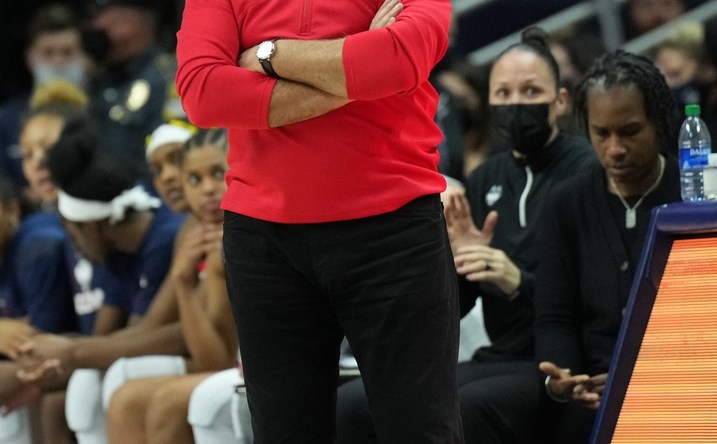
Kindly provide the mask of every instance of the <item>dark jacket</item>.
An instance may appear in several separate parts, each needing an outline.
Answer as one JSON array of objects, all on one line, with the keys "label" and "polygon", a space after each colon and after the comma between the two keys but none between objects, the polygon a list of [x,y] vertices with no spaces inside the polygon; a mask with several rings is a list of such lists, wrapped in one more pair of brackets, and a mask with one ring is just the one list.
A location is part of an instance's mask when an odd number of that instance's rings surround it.
[{"label": "dark jacket", "polygon": [[563,184],[552,197],[540,241],[541,259],[536,273],[535,292],[536,327],[536,353],[539,360],[551,361],[563,368],[570,368],[573,374],[586,373],[595,375],[607,371],[619,330],[627,300],[650,220],[650,211],[654,206],[680,200],[678,165],[675,160],[668,158],[663,177],[658,187],[648,195],[637,209],[637,225],[631,229],[625,229],[625,210],[617,196],[608,193],[603,169],[597,164],[584,175]]},{"label": "dark jacket", "polygon": [[542,254],[537,247],[537,232],[543,224],[546,200],[558,184],[584,170],[586,166],[597,161],[590,143],[583,137],[559,135],[552,143],[527,161],[515,158],[511,152],[502,152],[491,157],[473,171],[467,179],[466,194],[471,206],[473,221],[481,228],[487,214],[494,209],[498,212],[498,223],[490,246],[504,251],[521,270],[522,279],[519,296],[511,301],[494,285],[468,282],[464,277],[460,279],[462,315],[467,313],[474,305],[478,297],[482,297],[484,323],[492,345],[480,352],[496,355],[499,360],[529,359],[533,357],[533,273]]}]

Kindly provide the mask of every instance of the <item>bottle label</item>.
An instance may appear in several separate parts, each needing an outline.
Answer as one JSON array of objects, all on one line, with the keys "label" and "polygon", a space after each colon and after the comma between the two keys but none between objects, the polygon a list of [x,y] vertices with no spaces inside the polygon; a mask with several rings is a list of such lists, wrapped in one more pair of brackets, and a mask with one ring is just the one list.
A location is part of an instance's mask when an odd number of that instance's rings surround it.
[{"label": "bottle label", "polygon": [[711,152],[711,147],[692,147],[690,148],[684,148],[679,150],[680,158],[680,165],[681,169],[702,168],[708,165],[708,157]]}]

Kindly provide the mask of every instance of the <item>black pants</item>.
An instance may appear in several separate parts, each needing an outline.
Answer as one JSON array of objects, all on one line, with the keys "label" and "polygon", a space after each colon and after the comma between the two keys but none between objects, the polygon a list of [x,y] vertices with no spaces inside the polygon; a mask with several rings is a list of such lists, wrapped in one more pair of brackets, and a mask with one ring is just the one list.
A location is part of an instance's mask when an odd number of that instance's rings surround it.
[{"label": "black pants", "polygon": [[371,411],[380,443],[462,443],[457,394],[456,365],[459,329],[458,299],[455,273],[439,196],[425,196],[385,215],[348,221],[316,224],[277,224],[229,213],[225,215],[224,242],[227,282],[237,327],[256,444],[301,443],[331,443],[335,437],[335,413],[339,347],[344,333],[356,357],[365,382]]},{"label": "black pants", "polygon": [[[537,375],[536,364],[531,361],[481,362],[471,360],[458,364],[458,375],[459,395],[465,444],[541,444],[552,441],[544,439],[546,435],[538,425],[540,414],[539,405],[542,386]],[[361,378],[340,385],[338,396],[338,407],[337,418],[339,426],[339,434],[337,442],[341,444],[371,444],[377,441]]]},{"label": "black pants", "polygon": [[459,364],[458,371],[459,395],[466,444],[541,444],[550,441],[544,440],[539,427],[541,392],[544,388],[538,375],[537,364],[531,361],[484,362],[473,359]]}]

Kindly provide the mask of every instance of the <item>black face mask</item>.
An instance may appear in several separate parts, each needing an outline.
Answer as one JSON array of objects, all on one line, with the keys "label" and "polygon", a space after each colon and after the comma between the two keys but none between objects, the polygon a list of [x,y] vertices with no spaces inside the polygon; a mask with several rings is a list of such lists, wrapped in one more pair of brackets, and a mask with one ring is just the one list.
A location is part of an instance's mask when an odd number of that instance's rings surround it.
[{"label": "black face mask", "polygon": [[508,143],[512,149],[528,156],[537,152],[545,146],[552,132],[552,128],[548,122],[549,106],[548,102],[540,104],[491,105],[490,107],[499,135]]}]

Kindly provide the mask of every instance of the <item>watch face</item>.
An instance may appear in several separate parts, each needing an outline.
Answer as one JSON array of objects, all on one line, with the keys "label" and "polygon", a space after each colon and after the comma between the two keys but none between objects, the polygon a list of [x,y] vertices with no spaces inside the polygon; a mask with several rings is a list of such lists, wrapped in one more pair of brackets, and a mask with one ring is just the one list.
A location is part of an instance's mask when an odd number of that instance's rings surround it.
[{"label": "watch face", "polygon": [[265,41],[260,44],[257,50],[256,55],[259,59],[268,60],[274,51],[274,43],[270,41]]}]

